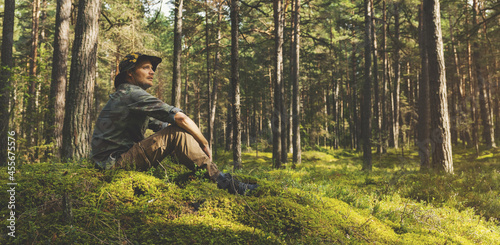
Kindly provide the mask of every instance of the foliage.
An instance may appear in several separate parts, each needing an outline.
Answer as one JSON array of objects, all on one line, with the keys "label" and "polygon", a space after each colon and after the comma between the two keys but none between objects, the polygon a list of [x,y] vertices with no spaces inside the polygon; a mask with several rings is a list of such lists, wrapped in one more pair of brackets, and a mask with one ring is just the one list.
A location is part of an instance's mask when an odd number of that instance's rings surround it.
[{"label": "foliage", "polygon": [[[234,173],[246,182],[257,182],[261,186],[251,196],[245,197],[232,195],[205,180],[203,170],[193,172],[166,159],[159,167],[146,172],[117,170],[104,172],[93,169],[89,162],[24,164],[16,172],[16,238],[0,235],[0,243],[24,244],[36,242],[62,244],[74,243],[207,244],[223,243],[236,244],[373,244],[497,244],[500,240],[498,193],[499,195],[498,149],[483,154],[479,160],[471,161],[472,151],[463,149],[455,154],[457,174],[445,176],[417,172],[415,151],[403,158],[391,151],[374,162],[374,173],[361,172],[361,157],[356,151],[320,149],[303,153],[303,162],[295,168],[270,169],[270,153],[243,153],[245,170]],[[229,153],[219,152],[221,169],[231,169]],[[66,194],[71,201],[71,219],[64,215],[68,208],[62,204]],[[7,169],[2,168],[1,184],[5,186]],[[5,204],[9,193],[1,192],[0,202]],[[7,210],[2,209],[0,216],[7,217]],[[1,219],[1,224],[6,226],[6,219]]]}]

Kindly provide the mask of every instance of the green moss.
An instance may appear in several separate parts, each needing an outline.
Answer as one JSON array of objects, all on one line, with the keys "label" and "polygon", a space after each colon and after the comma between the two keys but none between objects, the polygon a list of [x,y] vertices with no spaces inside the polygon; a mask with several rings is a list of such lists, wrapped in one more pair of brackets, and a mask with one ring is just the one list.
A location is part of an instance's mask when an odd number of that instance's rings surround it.
[{"label": "green moss", "polygon": [[[44,163],[21,166],[16,176],[16,239],[0,235],[0,243],[18,244],[35,243],[75,244],[124,243],[145,244],[321,244],[500,244],[499,211],[500,173],[498,169],[497,150],[493,149],[478,160],[470,150],[458,149],[461,155],[455,161],[456,175],[423,174],[419,172],[415,152],[407,152],[405,159],[393,151],[375,160],[373,173],[361,172],[361,158],[357,152],[317,148],[317,151],[304,152],[304,162],[292,170],[290,165],[278,170],[270,168],[271,153],[244,153],[244,169],[235,173],[241,180],[259,184],[259,188],[248,197],[230,195],[205,179],[203,170],[191,171],[166,159],[159,168],[144,172],[118,170],[102,172],[88,167],[86,163]],[[222,169],[230,170],[230,153],[219,154]],[[65,195],[70,198],[72,215],[70,220],[64,213],[68,211],[63,204]],[[7,226],[8,209],[0,209],[0,225]],[[6,187],[7,171],[2,167],[0,184]],[[0,203],[7,203],[8,193],[0,192]]]}]

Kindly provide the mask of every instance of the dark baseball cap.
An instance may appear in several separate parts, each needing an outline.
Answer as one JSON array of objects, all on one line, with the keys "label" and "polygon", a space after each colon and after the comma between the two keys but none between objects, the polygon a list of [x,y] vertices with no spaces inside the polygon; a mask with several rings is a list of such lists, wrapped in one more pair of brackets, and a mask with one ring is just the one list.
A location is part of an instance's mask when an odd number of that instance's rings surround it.
[{"label": "dark baseball cap", "polygon": [[116,89],[120,84],[124,82],[126,71],[130,70],[130,69],[134,68],[137,63],[144,60],[148,60],[151,62],[153,71],[156,71],[158,64],[162,62],[162,59],[158,57],[154,56],[147,55],[137,52],[132,52],[134,53],[127,54],[122,60],[119,65],[119,74],[115,77],[115,81],[114,84]]}]

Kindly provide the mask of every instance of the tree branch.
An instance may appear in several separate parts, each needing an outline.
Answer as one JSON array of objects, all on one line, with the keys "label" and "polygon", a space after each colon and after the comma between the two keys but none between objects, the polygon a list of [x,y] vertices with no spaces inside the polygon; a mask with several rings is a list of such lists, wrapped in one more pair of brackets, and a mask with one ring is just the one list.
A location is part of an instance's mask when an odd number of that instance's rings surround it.
[{"label": "tree branch", "polygon": [[105,15],[104,11],[101,11],[101,13],[110,25],[110,27],[105,31],[109,31],[114,25],[109,18]]}]

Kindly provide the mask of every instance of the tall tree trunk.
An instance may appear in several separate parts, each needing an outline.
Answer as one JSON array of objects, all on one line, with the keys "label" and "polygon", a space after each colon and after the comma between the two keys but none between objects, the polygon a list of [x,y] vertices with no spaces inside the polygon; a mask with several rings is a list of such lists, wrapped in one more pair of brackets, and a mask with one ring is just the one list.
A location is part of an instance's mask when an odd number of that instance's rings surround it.
[{"label": "tall tree trunk", "polygon": [[382,124],[380,111],[380,96],[379,89],[378,66],[378,56],[377,45],[376,30],[375,26],[376,24],[374,16],[375,16],[374,11],[373,0],[370,1],[371,7],[371,39],[373,46],[372,50],[373,62],[373,68],[372,72],[373,76],[374,98],[374,103],[375,125],[377,153],[380,154],[382,153]]},{"label": "tall tree trunk", "polygon": [[100,12],[101,0],[79,0],[78,16],[75,28],[75,38],[72,51],[72,57],[70,73],[70,82],[68,92],[66,96],[66,106],[63,130],[63,144],[62,153],[63,157],[77,159],[87,157],[90,151],[91,127],[91,115],[94,96],[94,89],[96,77],[96,66],[99,28],[98,23]]},{"label": "tall tree trunk", "polygon": [[[356,58],[357,46],[355,42],[352,42],[352,55],[351,66],[352,64],[351,70],[352,74],[351,83],[351,101],[350,99],[351,105],[351,120],[352,124],[351,135],[352,148],[355,148],[358,152],[359,148],[359,125],[357,105],[357,65]],[[353,37],[355,37],[355,32],[353,27]]]},{"label": "tall tree trunk", "polygon": [[[494,105],[494,115],[496,124],[495,125],[495,137],[496,139],[500,138],[500,79],[497,75],[496,79],[496,82],[493,87],[494,87],[494,90],[492,90]],[[496,59],[494,63],[494,70],[499,70],[500,68],[498,64],[498,60]]]},{"label": "tall tree trunk", "polygon": [[182,45],[182,20],[183,0],[175,0],[175,6],[174,29],[174,35],[173,68],[172,96],[171,100],[172,105],[176,107],[180,107],[181,97],[181,67]]},{"label": "tall tree trunk", "polygon": [[[481,56],[480,56],[478,40],[479,38],[479,27],[475,33],[475,39],[473,43],[473,60],[475,71],[475,76],[478,87],[479,92],[479,96],[480,112],[483,125],[483,139],[488,148],[496,147],[494,139],[494,128],[493,121],[491,115],[491,103],[489,95],[488,97],[489,89],[489,81],[484,77],[481,64]],[[477,0],[473,0],[473,22],[474,26],[478,25],[477,17],[479,10]]]},{"label": "tall tree trunk", "polygon": [[424,17],[426,34],[425,34],[428,59],[429,85],[430,97],[430,104],[433,105],[430,110],[431,114],[431,135],[432,157],[432,168],[438,170],[448,173],[453,173],[453,165],[451,139],[447,97],[445,66],[441,29],[439,0],[424,0]]},{"label": "tall tree trunk", "polygon": [[383,8],[382,13],[383,11],[382,30],[382,53],[383,51],[382,57],[383,61],[382,62],[382,90],[381,99],[382,105],[381,103],[382,113],[382,125],[381,127],[383,131],[382,136],[382,152],[386,152],[387,148],[389,144],[388,142],[389,122],[387,114],[388,106],[388,100],[386,99],[388,90],[387,83],[387,65],[388,67],[386,36],[387,36],[386,13],[387,13],[386,6],[386,2],[387,1],[383,0]]},{"label": "tall tree trunk", "polygon": [[52,77],[50,89],[49,104],[49,120],[46,124],[50,126],[48,135],[52,136],[52,139],[46,139],[54,142],[54,154],[58,159],[60,156],[60,150],[62,146],[62,133],[64,121],[65,97],[66,93],[67,73],[67,61],[69,50],[69,39],[71,7],[71,0],[57,0],[56,21],[56,29],[54,37],[54,47],[53,58]]},{"label": "tall tree trunk", "polygon": [[274,73],[274,83],[275,87],[274,92],[274,110],[272,122],[273,132],[273,160],[275,168],[280,168],[282,161],[282,151],[286,149],[282,149],[282,122],[283,118],[282,117],[283,97],[282,90],[283,86],[282,81],[283,57],[283,20],[282,22],[283,14],[283,5],[282,0],[273,0],[274,18],[274,24],[275,28],[274,32],[275,36],[275,47],[274,64],[275,68]]},{"label": "tall tree trunk", "polygon": [[[338,149],[339,147],[340,133],[340,122],[341,112],[340,107],[342,102],[339,100],[339,96],[340,88],[342,85],[342,78],[339,80],[336,79],[334,82],[333,95],[333,107],[334,113],[333,111],[334,117],[335,126],[334,129],[334,140],[333,145],[334,149]],[[339,61],[340,63],[340,58]]]},{"label": "tall tree trunk", "polygon": [[195,95],[196,99],[195,122],[200,128],[201,118],[201,90],[200,79],[199,75],[197,76],[195,80]]},{"label": "tall tree trunk", "polygon": [[371,57],[372,53],[371,46],[373,41],[372,38],[372,8],[372,0],[364,0],[365,10],[365,35],[364,39],[365,43],[364,45],[365,59],[364,75],[365,79],[363,89],[362,123],[363,152],[363,165],[362,169],[366,171],[371,171],[372,169],[371,137],[371,92],[371,88],[372,66]]},{"label": "tall tree trunk", "polygon": [[417,143],[419,151],[420,163],[420,168],[422,171],[426,170],[430,168],[430,153],[429,149],[430,137],[430,130],[429,132],[430,121],[429,89],[428,64],[427,53],[425,41],[426,37],[425,23],[423,15],[423,3],[420,10],[419,31],[420,35],[419,38],[419,45],[421,61],[421,72],[419,80],[419,90],[418,113],[418,136]]},{"label": "tall tree trunk", "polygon": [[212,94],[211,96],[212,86],[210,66],[210,52],[209,29],[209,15],[211,15],[209,12],[209,5],[208,0],[205,0],[205,44],[206,58],[207,90],[207,109],[208,135],[207,140],[211,149],[213,141],[213,129],[214,125],[211,119],[212,117]]},{"label": "tall tree trunk", "polygon": [[[37,129],[38,131],[37,108],[37,97],[38,93],[37,89],[38,85],[37,78],[37,61],[38,53],[39,31],[40,0],[34,0],[32,3],[32,20],[31,43],[31,48],[29,66],[29,79],[30,79],[28,91],[28,100],[26,112],[27,116],[25,123],[27,124],[26,131],[27,137],[27,146],[30,147],[36,145],[38,142],[38,137]],[[35,148],[35,152],[37,151]]]},{"label": "tall tree trunk", "polygon": [[[189,113],[191,112],[189,104],[190,101],[189,96],[189,74],[187,71],[186,74],[184,84],[184,102],[183,109],[185,112]],[[188,71],[188,69],[185,70]]]},{"label": "tall tree trunk", "polygon": [[[184,101],[183,110],[187,113],[193,112],[192,111],[190,104],[189,93],[190,75],[189,77],[190,66],[190,50],[188,49],[187,48],[185,58],[186,62],[185,67],[186,67],[185,72],[184,87],[185,85],[184,94]],[[196,91],[198,85],[193,85]],[[200,126],[199,121],[199,120],[195,123]],[[196,93],[195,98],[197,98],[197,94]],[[188,46],[192,46],[189,44],[188,42]]]},{"label": "tall tree trunk", "polygon": [[232,150],[233,135],[232,118],[232,110],[233,104],[232,99],[233,97],[232,92],[232,88],[230,88],[228,93],[229,101],[229,105],[227,109],[226,116],[226,125],[225,123],[226,128],[225,132],[227,133],[225,135],[226,139],[226,143],[225,150],[228,151]]},{"label": "tall tree trunk", "polygon": [[[467,74],[469,85],[470,96],[469,97],[470,105],[470,109],[472,124],[471,134],[472,136],[472,143],[476,151],[477,156],[479,154],[478,135],[478,122],[476,98],[477,97],[474,82],[475,82],[472,73],[473,73],[472,60],[472,51],[470,41],[470,37],[467,37]],[[467,9],[466,14],[465,22],[466,20],[466,26],[469,27],[469,20],[468,11]]]},{"label": "tall tree trunk", "polygon": [[234,169],[239,169],[242,167],[241,156],[241,120],[240,97],[239,64],[239,47],[238,43],[239,33],[239,0],[231,0],[231,10],[230,14],[231,24],[231,79],[233,98],[233,113],[232,117],[233,127],[233,155]]},{"label": "tall tree trunk", "polygon": [[[456,113],[455,120],[456,130],[458,135],[463,142],[470,141],[467,130],[465,130],[460,126],[463,122],[464,115],[466,108],[465,101],[466,103],[465,96],[465,90],[464,88],[465,84],[463,75],[460,69],[460,64],[457,49],[455,44],[455,40],[453,28],[453,25],[450,24],[450,35],[451,43],[452,47],[454,64],[455,68],[455,77],[457,80],[457,82],[454,82],[455,86],[455,93],[454,97],[457,102],[453,104],[456,106]],[[451,24],[451,16],[450,18],[450,22]]]},{"label": "tall tree trunk", "polygon": [[1,56],[0,77],[0,145],[3,145],[0,149],[0,166],[6,166],[8,157],[7,147],[8,143],[9,122],[10,114],[9,112],[11,84],[11,70],[13,66],[13,61],[12,57],[13,51],[14,20],[15,14],[15,0],[5,0],[4,5],[3,27],[2,34]]},{"label": "tall tree trunk", "polygon": [[281,38],[280,36],[281,42],[281,51],[278,51],[281,53],[278,64],[280,66],[279,70],[276,74],[280,76],[281,90],[280,94],[281,94],[280,104],[281,122],[281,163],[288,163],[288,149],[287,140],[288,136],[287,125],[289,120],[288,115],[286,104],[286,96],[285,83],[283,80],[283,70],[284,72],[283,63],[283,53],[284,35],[285,17],[286,11],[283,0],[280,0],[282,5],[280,13],[281,15],[280,19],[281,21]]},{"label": "tall tree trunk", "polygon": [[393,134],[392,132],[393,137],[394,147],[397,149],[399,145],[399,135],[400,127],[399,129],[400,113],[400,66],[401,68],[400,61],[400,24],[399,17],[400,19],[399,7],[400,3],[395,1],[394,5],[395,21],[395,28],[394,33],[395,31],[394,64],[393,63],[394,71],[394,83],[393,101],[394,105],[393,106],[393,119],[392,126]]},{"label": "tall tree trunk", "polygon": [[460,120],[460,104],[459,102],[461,97],[459,92],[461,81],[460,71],[458,63],[458,57],[455,44],[452,20],[450,15],[448,19],[450,24],[450,40],[451,50],[453,53],[453,58],[455,71],[452,73],[451,80],[452,78],[451,85],[451,96],[450,94],[451,99],[450,116],[452,120],[450,122],[451,126],[450,130],[453,144],[458,144],[458,138],[460,134],[459,128]]},{"label": "tall tree trunk", "polygon": [[294,30],[294,40],[292,50],[292,63],[292,85],[293,89],[292,102],[292,119],[293,117],[292,129],[293,139],[292,137],[293,157],[293,163],[301,164],[301,148],[300,125],[300,86],[299,82],[300,74],[300,4],[300,0],[294,0],[294,5],[295,9],[293,18]]},{"label": "tall tree trunk", "polygon": [[207,119],[208,125],[207,130],[208,128],[208,135],[207,140],[211,150],[212,146],[213,140],[213,129],[214,125],[212,121],[212,94],[210,93],[212,90],[212,82],[210,68],[210,34],[208,20],[208,16],[212,14],[209,13],[208,0],[205,0],[205,49],[207,56],[206,63],[207,61],[207,114],[208,118]]},{"label": "tall tree trunk", "polygon": [[222,4],[218,2],[217,11],[217,17],[218,15],[217,23],[217,27],[215,49],[215,56],[213,72],[214,73],[213,78],[213,86],[211,96],[211,103],[209,103],[211,106],[210,110],[209,127],[209,142],[211,149],[213,144],[214,138],[214,128],[216,109],[217,103],[217,99],[219,76],[219,67],[220,53],[219,49],[221,37],[221,23],[222,19],[221,8]]}]

